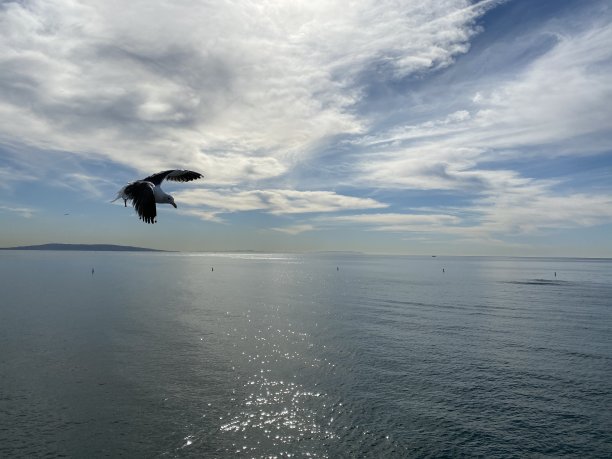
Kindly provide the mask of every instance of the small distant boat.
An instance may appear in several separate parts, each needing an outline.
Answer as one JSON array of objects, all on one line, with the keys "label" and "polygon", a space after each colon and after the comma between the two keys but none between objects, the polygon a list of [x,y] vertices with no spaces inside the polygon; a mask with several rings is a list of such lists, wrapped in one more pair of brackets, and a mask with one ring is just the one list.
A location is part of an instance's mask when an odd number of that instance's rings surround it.
[{"label": "small distant boat", "polygon": [[433,258],[434,256],[434,258],[438,256],[434,255],[432,255]]}]

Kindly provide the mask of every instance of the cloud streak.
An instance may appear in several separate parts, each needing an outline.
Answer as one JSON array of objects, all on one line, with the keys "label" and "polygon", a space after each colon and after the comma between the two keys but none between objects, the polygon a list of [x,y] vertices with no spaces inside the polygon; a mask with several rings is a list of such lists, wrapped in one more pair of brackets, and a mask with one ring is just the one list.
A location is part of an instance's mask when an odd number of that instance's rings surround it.
[{"label": "cloud streak", "polygon": [[313,225],[309,224],[305,224],[301,225],[295,225],[283,227],[272,228],[272,230],[284,233],[291,235],[295,235],[303,233],[303,232],[312,231],[316,229]]},{"label": "cloud streak", "polygon": [[285,189],[255,190],[249,191],[193,189],[175,193],[177,200],[189,206],[205,206],[212,209],[219,213],[254,211],[261,211],[276,215],[319,213],[336,212],[346,210],[383,208],[388,206],[371,198],[361,198],[337,194],[333,192],[323,191],[301,191]]},{"label": "cloud streak", "polygon": [[[470,104],[463,109],[416,125],[396,126],[386,132],[356,138],[354,145],[363,149],[357,168],[360,172],[359,179],[368,181],[377,186],[407,186],[424,189],[449,189],[462,188],[475,182],[485,185],[497,182],[501,175],[513,172],[479,167],[480,163],[532,155],[548,158],[566,154],[594,154],[610,151],[612,142],[609,136],[610,101],[612,97],[612,81],[608,76],[612,68],[612,49],[607,45],[612,39],[612,23],[605,23],[580,34],[559,37],[556,45],[514,78],[493,88],[484,88],[473,96]],[[585,145],[584,138],[586,136],[606,136],[606,141]]]},{"label": "cloud streak", "polygon": [[0,212],[7,212],[16,214],[24,218],[30,218],[37,212],[35,209],[24,207],[15,207],[0,205]]}]

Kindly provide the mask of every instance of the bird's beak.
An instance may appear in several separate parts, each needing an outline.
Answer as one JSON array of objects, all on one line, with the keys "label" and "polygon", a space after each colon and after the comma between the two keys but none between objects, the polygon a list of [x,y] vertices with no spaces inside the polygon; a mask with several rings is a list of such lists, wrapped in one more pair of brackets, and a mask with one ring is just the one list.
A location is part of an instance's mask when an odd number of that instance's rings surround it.
[{"label": "bird's beak", "polygon": [[174,202],[170,203],[175,207],[173,208],[177,208],[177,206]]}]

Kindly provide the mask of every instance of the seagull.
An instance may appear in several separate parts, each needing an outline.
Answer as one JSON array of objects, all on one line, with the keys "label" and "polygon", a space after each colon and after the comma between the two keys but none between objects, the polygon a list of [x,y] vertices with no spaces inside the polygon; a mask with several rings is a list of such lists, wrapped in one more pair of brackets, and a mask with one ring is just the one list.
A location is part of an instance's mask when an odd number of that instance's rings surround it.
[{"label": "seagull", "polygon": [[173,197],[162,190],[160,186],[164,180],[180,182],[187,182],[204,177],[200,173],[187,170],[180,170],[176,169],[163,171],[149,176],[143,179],[129,183],[118,191],[117,196],[112,202],[123,198],[125,207],[127,207],[127,201],[131,200],[133,205],[141,220],[147,223],[152,224],[156,222],[156,203],[163,204],[169,204],[177,208],[176,204]]}]

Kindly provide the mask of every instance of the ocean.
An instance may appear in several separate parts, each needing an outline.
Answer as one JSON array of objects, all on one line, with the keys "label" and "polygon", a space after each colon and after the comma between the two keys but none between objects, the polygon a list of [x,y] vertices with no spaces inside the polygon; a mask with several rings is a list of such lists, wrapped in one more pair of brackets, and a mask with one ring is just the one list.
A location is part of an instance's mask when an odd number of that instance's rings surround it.
[{"label": "ocean", "polygon": [[209,458],[242,457],[392,458],[397,457],[612,457],[612,260],[535,258],[373,256],[341,253],[305,254],[223,254],[0,251],[0,457],[28,457],[202,457]]}]

